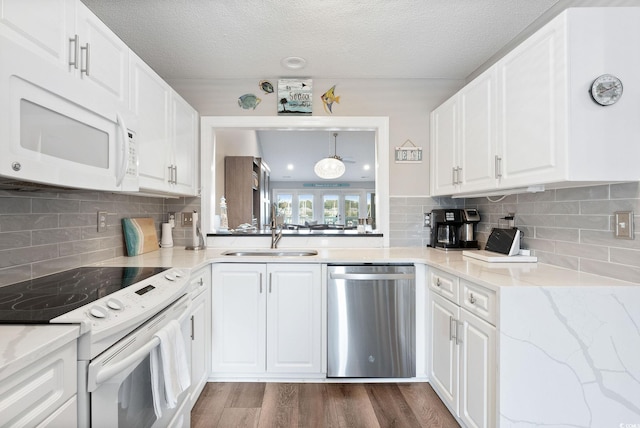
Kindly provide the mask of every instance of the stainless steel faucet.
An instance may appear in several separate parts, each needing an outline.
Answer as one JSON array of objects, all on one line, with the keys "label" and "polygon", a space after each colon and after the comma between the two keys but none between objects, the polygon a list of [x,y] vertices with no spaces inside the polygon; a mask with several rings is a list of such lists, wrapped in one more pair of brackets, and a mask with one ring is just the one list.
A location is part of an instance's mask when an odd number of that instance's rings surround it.
[{"label": "stainless steel faucet", "polygon": [[278,228],[276,212],[276,204],[274,203],[271,207],[271,221],[270,225],[271,229],[271,249],[276,249],[279,241],[282,237],[282,227],[278,232],[277,230]]}]

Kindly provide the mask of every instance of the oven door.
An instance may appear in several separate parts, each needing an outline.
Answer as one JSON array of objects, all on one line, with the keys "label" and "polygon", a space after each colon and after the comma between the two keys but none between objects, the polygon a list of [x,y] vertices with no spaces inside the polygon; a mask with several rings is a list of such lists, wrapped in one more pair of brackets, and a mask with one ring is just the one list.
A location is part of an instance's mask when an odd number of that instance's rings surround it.
[{"label": "oven door", "polygon": [[[185,296],[103,353],[89,364],[88,375],[88,390],[90,394],[91,424],[92,428],[134,427],[139,428],[180,427],[189,425],[189,390],[185,391],[179,396],[177,405],[171,409],[167,408],[162,399],[161,418],[156,417],[152,395],[150,360],[151,351],[159,344],[159,340],[153,336],[171,320],[178,320],[181,325],[189,362],[190,350],[190,324],[188,315],[191,308],[190,298]],[[161,378],[158,383],[160,388],[160,397],[164,397],[163,383]]]}]

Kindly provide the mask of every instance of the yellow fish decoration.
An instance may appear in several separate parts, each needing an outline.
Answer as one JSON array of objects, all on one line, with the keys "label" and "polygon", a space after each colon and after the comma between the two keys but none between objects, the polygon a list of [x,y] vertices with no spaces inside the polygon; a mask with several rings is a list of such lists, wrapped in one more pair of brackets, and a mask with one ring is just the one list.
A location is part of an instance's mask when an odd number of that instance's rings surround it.
[{"label": "yellow fish decoration", "polygon": [[336,97],[334,93],[336,85],[332,87],[321,96],[321,98],[325,112],[332,114],[332,106],[334,102],[339,103],[340,101],[340,96]]}]

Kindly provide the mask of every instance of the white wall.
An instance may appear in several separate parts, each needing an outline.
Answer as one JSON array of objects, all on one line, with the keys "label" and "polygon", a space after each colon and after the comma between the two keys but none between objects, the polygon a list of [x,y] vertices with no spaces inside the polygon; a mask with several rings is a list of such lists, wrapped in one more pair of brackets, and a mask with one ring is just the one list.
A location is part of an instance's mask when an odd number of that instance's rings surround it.
[{"label": "white wall", "polygon": [[[333,116],[388,116],[390,125],[390,196],[424,196],[429,194],[429,115],[432,110],[460,89],[465,83],[461,80],[419,79],[349,79],[341,80],[313,79],[313,116],[328,116],[322,106],[321,95],[335,84],[335,95],[340,97],[340,102],[333,105]],[[247,80],[170,80],[169,83],[203,116],[277,116],[277,93],[264,94],[258,86],[258,80]],[[393,162],[394,148],[403,144],[409,138],[414,144],[423,148],[423,164],[397,164]],[[247,93],[253,93],[262,100],[255,110],[244,110],[238,106],[238,97]],[[277,87],[277,77],[269,80]]]}]

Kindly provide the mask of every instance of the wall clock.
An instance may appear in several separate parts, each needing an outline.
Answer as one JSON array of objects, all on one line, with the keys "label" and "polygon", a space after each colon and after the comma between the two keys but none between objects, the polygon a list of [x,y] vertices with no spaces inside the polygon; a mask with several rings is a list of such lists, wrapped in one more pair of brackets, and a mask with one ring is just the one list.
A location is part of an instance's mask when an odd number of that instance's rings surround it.
[{"label": "wall clock", "polygon": [[623,87],[620,79],[610,74],[605,74],[596,78],[591,85],[590,92],[592,99],[598,104],[602,106],[607,106],[615,104],[620,98],[623,92]]}]

